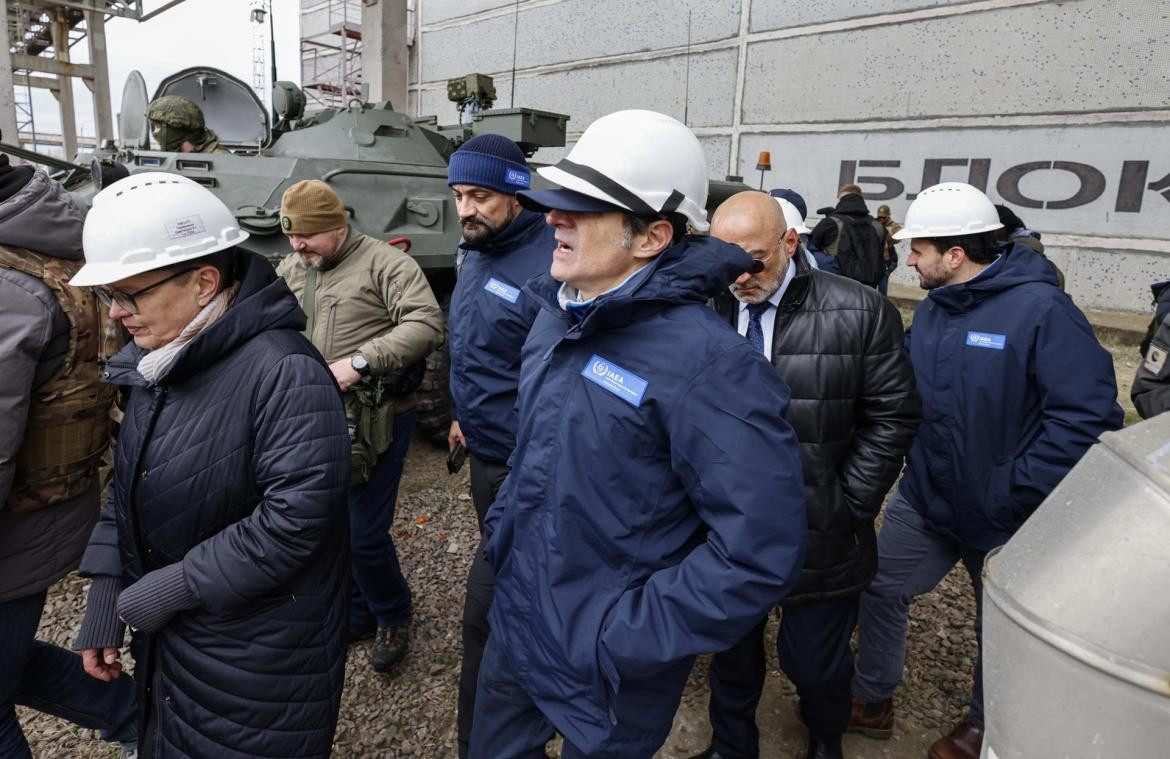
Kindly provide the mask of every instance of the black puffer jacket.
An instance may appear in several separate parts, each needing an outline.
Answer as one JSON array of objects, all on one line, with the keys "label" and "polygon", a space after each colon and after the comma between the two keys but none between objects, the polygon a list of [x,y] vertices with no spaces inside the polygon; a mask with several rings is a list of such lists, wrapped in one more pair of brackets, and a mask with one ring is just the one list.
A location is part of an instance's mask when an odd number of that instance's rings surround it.
[{"label": "black puffer jacket", "polygon": [[349,477],[349,441],[339,390],[319,355],[300,333],[306,322],[294,296],[261,257],[245,253],[241,288],[234,305],[185,348],[157,386],[148,386],[136,369],[143,352],[131,343],[108,364],[109,381],[132,387],[119,437],[111,498],[82,561],[82,574],[116,576],[126,588],[148,572],[179,564],[195,606],[175,615],[156,634],[135,634],[133,645],[143,724],[139,755],[150,757],[326,757],[330,752],[344,678],[349,567],[345,493]]},{"label": "black puffer jacket", "polygon": [[[803,571],[795,590],[786,598],[785,604],[847,596],[864,590],[876,572],[877,560],[874,521],[886,494],[900,472],[922,414],[911,365],[903,346],[903,330],[898,310],[876,291],[844,277],[814,270],[798,254],[796,274],[777,308],[771,361],[792,392],[786,417],[800,441],[808,523],[807,552]],[[733,326],[737,325],[739,304],[729,293],[716,302],[717,309]]]}]

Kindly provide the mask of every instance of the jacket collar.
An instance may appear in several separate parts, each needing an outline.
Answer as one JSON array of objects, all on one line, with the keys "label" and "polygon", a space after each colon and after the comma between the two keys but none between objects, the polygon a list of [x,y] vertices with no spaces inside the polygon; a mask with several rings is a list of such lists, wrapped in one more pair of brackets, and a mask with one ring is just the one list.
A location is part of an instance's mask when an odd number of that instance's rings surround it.
[{"label": "jacket collar", "polygon": [[935,288],[927,293],[927,297],[950,313],[961,313],[971,309],[994,295],[1019,285],[1034,282],[1058,286],[1058,281],[1047,259],[1024,245],[1008,241],[998,248],[999,257],[975,277],[967,282]]},{"label": "jacket collar", "polygon": [[862,196],[857,194],[848,194],[839,200],[835,207],[835,213],[863,217],[869,215],[868,208]]},{"label": "jacket collar", "polygon": [[[217,320],[185,346],[158,384],[165,385],[180,381],[212,366],[228,353],[264,331],[281,328],[304,330],[306,319],[298,302],[282,279],[277,277],[271,265],[262,256],[239,250],[240,289],[232,306]],[[147,352],[130,340],[108,363],[102,381],[112,384],[143,386],[148,383],[137,371],[138,362]]]},{"label": "jacket collar", "polygon": [[524,208],[508,225],[496,235],[482,244],[472,245],[462,241],[458,247],[465,251],[477,251],[490,256],[506,255],[516,249],[517,245],[535,232],[539,231],[545,224],[543,215]]},{"label": "jacket collar", "polygon": [[[795,267],[795,274],[784,293],[777,307],[778,312],[785,313],[796,311],[802,307],[812,287],[813,275],[802,245],[798,245],[791,260]],[[740,303],[729,290],[725,290],[715,296],[712,303],[716,311],[734,327],[737,323]]]},{"label": "jacket collar", "polygon": [[362,241],[363,235],[355,230],[350,224],[347,228],[347,235],[337,253],[333,258],[329,260],[329,264],[326,270],[338,268],[356,249]]},{"label": "jacket collar", "polygon": [[803,246],[799,245],[791,258],[796,270],[795,276],[785,292],[778,306],[778,312],[790,312],[799,310],[803,305],[811,288],[813,279],[812,270],[808,263]]},{"label": "jacket collar", "polygon": [[[601,330],[617,328],[651,316],[669,306],[690,303],[702,304],[726,289],[731,282],[751,265],[750,257],[737,246],[709,237],[689,236],[664,251],[624,286],[598,296],[585,309],[570,336],[574,338],[585,337]],[[546,273],[531,280],[525,287],[541,306],[571,325],[573,319],[560,307],[557,296],[562,284]]]}]

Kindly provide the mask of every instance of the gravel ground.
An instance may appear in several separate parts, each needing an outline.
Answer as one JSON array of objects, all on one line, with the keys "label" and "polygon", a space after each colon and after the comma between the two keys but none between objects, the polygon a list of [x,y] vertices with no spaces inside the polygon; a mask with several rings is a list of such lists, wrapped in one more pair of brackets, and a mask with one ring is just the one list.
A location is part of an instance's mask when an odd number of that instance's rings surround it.
[{"label": "gravel ground", "polygon": [[[450,757],[455,755],[455,710],[460,653],[460,620],[465,577],[478,536],[469,496],[466,469],[454,478],[445,471],[445,453],[417,438],[408,459],[394,530],[402,564],[415,595],[415,619],[410,652],[406,661],[391,675],[379,675],[368,668],[369,641],[351,647],[335,751],[337,757]],[[974,598],[964,570],[954,570],[935,591],[921,598],[912,606],[905,681],[897,697],[899,721],[895,738],[887,743],[848,735],[846,752],[853,757],[922,757],[930,743],[962,715],[976,652],[973,631]],[[766,690],[759,714],[763,757],[790,757],[803,750],[804,734],[796,719],[794,690],[778,669],[772,651]],[[18,710],[36,757],[117,757],[117,749],[99,741],[95,733],[26,709]],[[703,749],[708,743],[706,658],[697,662],[668,742],[658,756],[664,759],[688,756]],[[51,590],[39,637],[64,644],[71,641],[79,625],[87,583],[72,574]],[[1127,396],[1138,358],[1134,344],[1110,342],[1128,422],[1136,417]]]}]

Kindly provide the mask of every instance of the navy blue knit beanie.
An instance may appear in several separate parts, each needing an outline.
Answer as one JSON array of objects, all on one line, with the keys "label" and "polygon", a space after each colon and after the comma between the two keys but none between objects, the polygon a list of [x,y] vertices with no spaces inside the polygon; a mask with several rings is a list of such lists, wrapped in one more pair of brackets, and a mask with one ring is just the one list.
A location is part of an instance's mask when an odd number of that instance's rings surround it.
[{"label": "navy blue knit beanie", "polygon": [[519,191],[529,189],[531,185],[531,174],[521,150],[512,140],[497,134],[482,134],[474,137],[466,142],[451,156],[448,173],[448,185],[463,184],[478,186],[511,195]]},{"label": "navy blue knit beanie", "polygon": [[802,218],[807,218],[807,206],[805,201],[801,195],[791,189],[783,188],[778,188],[770,191],[771,197],[781,198],[787,200],[793,204],[801,214]]}]

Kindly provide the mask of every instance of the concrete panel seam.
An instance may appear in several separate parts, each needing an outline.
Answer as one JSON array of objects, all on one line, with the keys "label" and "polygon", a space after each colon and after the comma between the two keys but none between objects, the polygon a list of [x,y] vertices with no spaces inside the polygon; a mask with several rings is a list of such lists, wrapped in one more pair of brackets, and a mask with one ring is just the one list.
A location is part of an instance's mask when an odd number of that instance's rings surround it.
[{"label": "concrete panel seam", "polygon": [[[743,27],[742,33],[748,35],[750,41],[763,41],[837,31],[842,31],[925,19],[929,19],[1011,8],[1045,4],[1066,4],[1077,0],[976,0],[965,4],[924,8],[866,16],[858,16],[817,24],[757,32],[750,32],[750,22]],[[503,6],[421,25],[421,32],[441,31],[508,15],[516,11],[516,3],[510,3]],[[520,11],[560,4],[567,0],[521,0],[519,7]]]},{"label": "concrete panel seam", "polygon": [[749,43],[762,42],[848,31],[927,20],[953,17],[993,11],[1048,4],[1069,4],[1079,0],[977,0],[970,3],[908,10],[870,16],[861,16],[804,26],[749,33]]},{"label": "concrete panel seam", "polygon": [[[655,61],[675,57],[685,57],[688,53],[686,44],[662,49],[618,54],[516,69],[516,78],[530,78],[552,73],[558,73],[637,62]],[[737,37],[729,37],[724,39],[691,45],[689,53],[693,57],[698,54],[735,49],[740,43]],[[446,90],[446,79],[430,80],[414,85],[414,89]],[[491,75],[498,86],[501,81],[512,76],[510,68],[495,72],[481,72]]]},{"label": "concrete panel seam", "polygon": [[440,31],[503,16],[509,16],[514,12],[560,4],[566,0],[520,0],[520,2],[512,2],[502,6],[461,16],[457,16],[422,25],[421,32]]},{"label": "concrete panel seam", "polygon": [[743,97],[746,80],[746,70],[748,39],[752,0],[742,0],[740,8],[741,12],[738,40],[736,83],[734,94],[728,171],[733,172],[738,165],[739,159],[739,132],[742,121]]},{"label": "concrete panel seam", "polygon": [[[743,17],[744,8],[750,6],[750,0],[745,0],[741,5],[741,26],[738,36],[691,45],[692,53],[709,51],[777,40],[854,30],[916,21],[950,17],[1011,8],[1048,4],[1066,4],[1078,0],[979,0],[968,4],[911,10],[762,32],[749,32],[750,17]],[[517,76],[534,75],[594,65],[606,65],[686,54],[686,45],[620,54],[518,69]],[[457,18],[420,26],[420,37],[428,32],[437,31],[508,15],[517,11],[514,4]],[[564,3],[566,0],[529,0],[520,3],[519,11]],[[445,85],[445,79],[422,82],[418,87]]]},{"label": "concrete panel seam", "polygon": [[[927,131],[941,129],[1057,128],[1070,126],[1135,125],[1161,125],[1170,123],[1170,109],[1153,110],[1130,110],[1083,112],[1049,112],[995,116],[945,116],[923,117],[905,120],[890,120],[776,123],[764,124],[744,124],[740,125],[741,134],[829,133],[881,131]],[[699,129],[719,129],[716,127],[708,127]]]},{"label": "concrete panel seam", "polygon": [[[755,43],[896,24],[911,21],[935,19],[1017,7],[1069,2],[1071,0],[980,0],[969,4],[915,10],[766,32],[748,33],[751,0],[745,0],[741,5],[741,25],[737,36],[690,45],[690,55],[735,48],[746,59],[746,48]],[[617,54],[516,69],[516,78],[536,77],[544,74],[682,56],[689,54],[686,44],[661,49]],[[416,82],[408,88],[420,93],[424,89],[446,89],[446,79],[421,81],[423,54],[423,38],[426,32],[438,30],[440,25],[459,26],[447,20],[433,25],[421,25],[415,42],[418,46]],[[460,18],[475,21],[509,15],[516,7],[510,5]],[[559,4],[565,0],[529,0],[520,3],[520,10]],[[734,120],[741,117],[742,86],[737,86]],[[744,60],[740,60],[737,81],[742,81],[746,76]],[[510,74],[510,67],[507,71],[486,72],[498,79]],[[738,152],[733,140],[733,153]]]},{"label": "concrete panel seam", "polygon": [[1071,235],[1051,233],[1043,233],[1043,241],[1046,247],[1059,248],[1078,248],[1082,249],[1115,251],[1120,250],[1162,254],[1170,254],[1170,240],[1165,240],[1146,238],[1113,237],[1082,235]]}]

